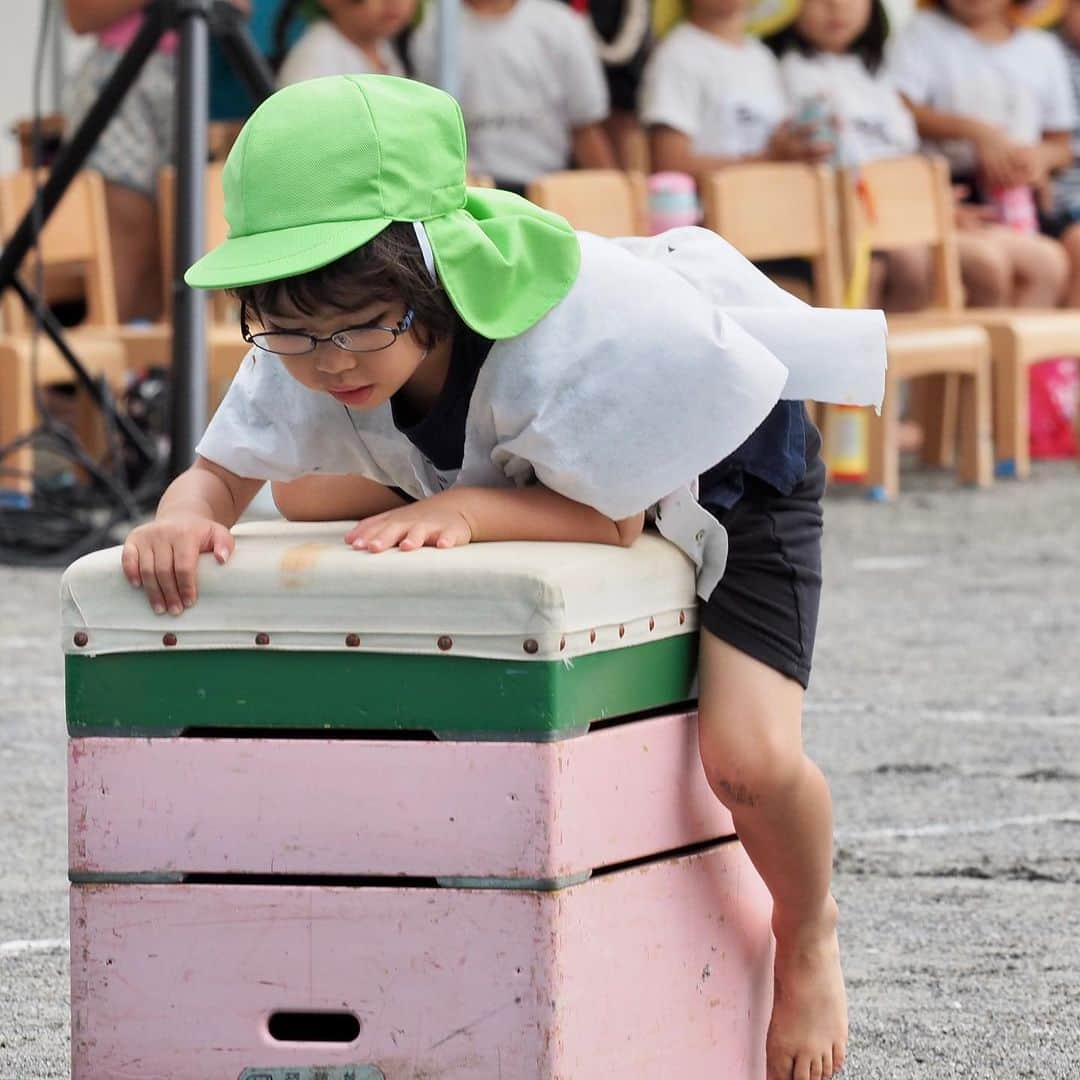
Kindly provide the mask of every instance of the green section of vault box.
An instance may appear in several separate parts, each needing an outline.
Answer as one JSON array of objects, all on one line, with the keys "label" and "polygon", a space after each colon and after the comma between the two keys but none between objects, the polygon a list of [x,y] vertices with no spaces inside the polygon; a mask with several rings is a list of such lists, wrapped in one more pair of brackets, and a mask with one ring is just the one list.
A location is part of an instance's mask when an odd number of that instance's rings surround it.
[{"label": "green section of vault box", "polygon": [[430,731],[448,738],[518,739],[540,741],[568,736],[596,721],[648,710],[689,699],[696,664],[697,634],[685,634],[641,645],[584,655],[569,661],[514,661],[460,657],[327,652],[222,650],[146,652],[66,657],[67,722],[70,735],[162,736],[222,729],[272,729],[300,731]]}]

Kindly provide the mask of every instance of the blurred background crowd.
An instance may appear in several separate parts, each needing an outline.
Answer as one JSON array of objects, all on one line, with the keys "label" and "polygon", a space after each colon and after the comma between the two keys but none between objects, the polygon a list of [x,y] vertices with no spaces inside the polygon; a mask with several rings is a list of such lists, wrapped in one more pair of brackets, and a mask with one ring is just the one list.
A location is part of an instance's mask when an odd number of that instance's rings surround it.
[{"label": "blurred background crowd", "polygon": [[[242,13],[281,86],[317,76],[363,72],[387,73],[438,83],[445,78],[438,21],[453,12],[453,87],[465,116],[473,180],[521,193],[566,214],[575,225],[600,232],[653,232],[670,225],[701,223],[719,230],[769,274],[812,303],[883,306],[897,331],[957,324],[964,312],[987,332],[993,419],[998,473],[1026,470],[1026,456],[1074,455],[1078,372],[1067,343],[1080,337],[1080,231],[1080,0],[924,0],[917,9],[876,0],[462,0],[456,6],[413,0],[229,0]],[[86,163],[103,181],[103,217],[117,324],[161,324],[170,311],[169,212],[162,206],[175,143],[176,39],[164,39]],[[922,447],[926,462],[947,463],[952,452],[942,444],[970,422],[947,359],[928,395],[901,394],[884,451],[868,443],[865,425],[847,432],[859,444],[833,450],[834,472],[872,479],[889,496],[897,484],[877,457]],[[64,81],[61,107],[43,129],[57,142],[85,115],[143,20],[142,0],[64,0],[68,28],[87,42]],[[220,183],[220,162],[253,103],[218,50],[211,62],[210,188]],[[50,300],[76,299],[74,321],[92,316],[94,307],[56,270]],[[794,237],[795,210],[817,216],[819,246]],[[30,123],[15,126],[24,167],[31,163]],[[10,231],[19,202],[0,199],[0,226]],[[1023,387],[1003,387],[1008,367],[1022,368]],[[801,202],[808,174],[826,194]],[[1019,310],[1057,321],[1019,326]],[[576,169],[579,188],[547,183]],[[1002,440],[1005,425],[1024,428],[1010,448]],[[911,162],[935,163],[925,185]],[[1006,322],[1030,347],[1004,342]],[[625,190],[629,209],[621,221],[612,209]],[[602,177],[621,186],[587,187]],[[208,240],[225,227],[210,221]]]}]

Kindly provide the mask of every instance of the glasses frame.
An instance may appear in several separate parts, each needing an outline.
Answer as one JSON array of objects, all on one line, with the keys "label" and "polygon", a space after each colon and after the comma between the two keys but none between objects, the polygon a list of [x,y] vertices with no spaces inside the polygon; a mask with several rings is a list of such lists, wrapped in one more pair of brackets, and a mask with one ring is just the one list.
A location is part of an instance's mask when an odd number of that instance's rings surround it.
[{"label": "glasses frame", "polygon": [[[272,354],[292,357],[309,355],[317,350],[319,345],[324,342],[331,343],[343,351],[356,354],[370,353],[383,351],[396,343],[397,339],[411,328],[415,319],[415,312],[413,308],[408,308],[399,322],[393,326],[372,326],[365,324],[342,328],[327,336],[321,337],[301,331],[281,330],[260,332],[252,335],[247,321],[246,306],[242,305],[240,318],[242,339],[246,342]],[[387,343],[376,348],[366,349],[351,348],[337,340],[340,336],[362,330],[369,331],[373,330],[384,331],[392,336]],[[270,336],[286,336],[308,340],[309,348],[299,352],[277,353],[260,343],[258,339]]]}]

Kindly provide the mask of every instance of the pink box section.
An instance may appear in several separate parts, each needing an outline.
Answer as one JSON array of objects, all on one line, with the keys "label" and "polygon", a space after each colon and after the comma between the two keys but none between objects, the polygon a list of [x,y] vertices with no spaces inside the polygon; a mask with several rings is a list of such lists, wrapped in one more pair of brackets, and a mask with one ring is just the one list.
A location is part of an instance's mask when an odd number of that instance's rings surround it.
[{"label": "pink box section", "polygon": [[221,873],[451,876],[538,879],[559,878],[733,834],[731,816],[710,791],[699,758],[696,714],[686,712],[602,729],[574,739],[548,743],[420,742],[345,740],[162,739],[104,738],[69,741],[69,841],[71,870],[76,873]]},{"label": "pink box section", "polygon": [[[680,1080],[760,1080],[771,995],[770,899],[736,840],[694,855],[666,859],[612,873],[561,891],[213,885],[77,885],[71,889],[73,1072],[75,1080],[235,1080],[249,1066],[376,1065],[388,1080],[608,1080],[613,1077],[671,1077]],[[360,1020],[360,1034],[351,1044],[279,1042],[269,1036],[268,1019],[276,1010],[348,1010]]]}]

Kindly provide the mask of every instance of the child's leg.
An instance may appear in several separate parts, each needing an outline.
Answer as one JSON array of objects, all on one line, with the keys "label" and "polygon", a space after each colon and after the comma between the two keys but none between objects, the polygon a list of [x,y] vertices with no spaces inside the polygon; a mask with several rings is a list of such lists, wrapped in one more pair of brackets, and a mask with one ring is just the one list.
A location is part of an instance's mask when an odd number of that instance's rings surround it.
[{"label": "child's leg", "polygon": [[837,908],[830,892],[832,853],[832,817],[830,792],[820,769],[803,753],[801,735],[803,689],[798,683],[703,630],[700,657],[700,745],[705,770],[714,791],[731,811],[739,838],[773,896],[773,927],[776,938],[773,1013],[767,1040],[767,1080],[825,1080],[843,1065],[847,1038],[847,1010],[837,934]]},{"label": "child's leg", "polygon": [[886,311],[898,313],[918,311],[926,307],[931,299],[932,264],[930,250],[924,246],[893,250],[888,253],[886,263],[887,269],[883,302]]},{"label": "child's leg", "polygon": [[1014,270],[1013,293],[1009,301],[1011,306],[1038,308],[1057,307],[1063,298],[1068,276],[1068,259],[1062,245],[1048,237],[1018,233],[1003,227],[994,227],[988,231],[1008,254]]},{"label": "child's leg", "polygon": [[1065,300],[1065,306],[1072,308],[1080,308],[1080,223],[1074,223],[1065,229],[1061,237],[1061,242],[1065,249],[1069,259],[1070,268],[1069,277]]},{"label": "child's leg", "polygon": [[[822,773],[803,753],[801,729],[803,693],[809,677],[821,586],[822,495],[825,480],[817,431],[807,425],[807,475],[789,496],[752,477],[745,477],[743,498],[728,510],[712,510],[728,530],[729,558],[724,577],[701,611],[699,739],[704,770],[715,793],[731,811],[739,837],[774,898],[773,927],[777,943],[774,1004],[766,1048],[768,1080],[819,1080],[832,1076],[845,1059],[847,1034],[846,1001],[836,933],[837,908],[830,893],[832,842],[831,799]],[[703,503],[708,506],[708,491],[703,482]]]},{"label": "child's leg", "polygon": [[966,305],[970,307],[1002,307],[1011,303],[1013,289],[1012,285],[1014,274],[1009,254],[995,239],[995,235],[988,230],[962,231],[957,234],[958,251]]}]

